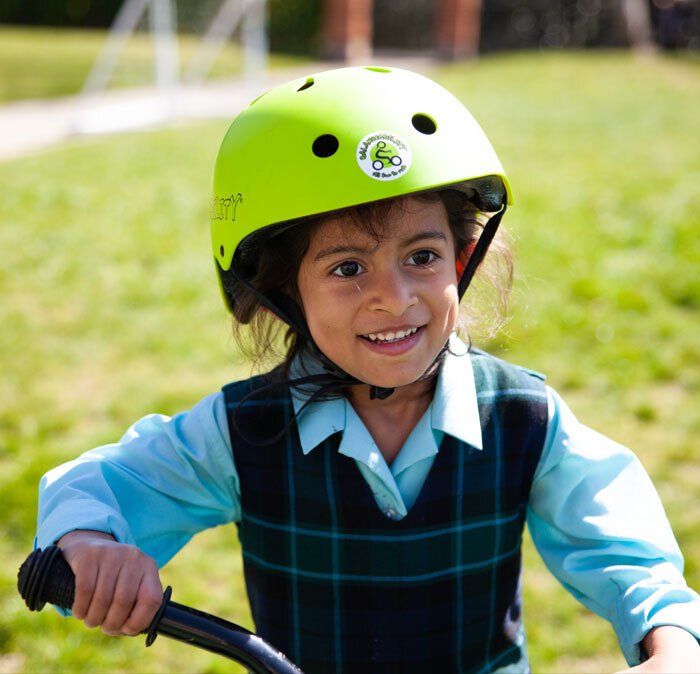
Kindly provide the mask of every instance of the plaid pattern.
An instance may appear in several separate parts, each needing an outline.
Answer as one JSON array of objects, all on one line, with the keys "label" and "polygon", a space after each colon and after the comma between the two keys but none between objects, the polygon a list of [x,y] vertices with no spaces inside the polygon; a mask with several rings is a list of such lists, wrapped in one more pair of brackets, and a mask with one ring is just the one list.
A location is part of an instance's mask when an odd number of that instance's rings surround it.
[{"label": "plaid pattern", "polygon": [[249,599],[258,632],[299,664],[307,674],[397,672],[406,673],[529,671],[520,619],[520,546],[530,486],[542,449],[548,420],[545,386],[538,376],[477,351],[472,356],[484,445],[481,452],[446,435],[416,502],[404,519],[394,522],[382,514],[353,460],[337,453],[338,433],[304,457],[294,425],[273,447],[250,444],[251,435],[276,433],[293,419],[293,407],[286,389],[281,397],[279,387],[261,392],[242,404],[232,425],[233,411],[244,396],[267,382],[263,376],[224,387],[235,462],[240,478],[243,515],[239,527]]}]

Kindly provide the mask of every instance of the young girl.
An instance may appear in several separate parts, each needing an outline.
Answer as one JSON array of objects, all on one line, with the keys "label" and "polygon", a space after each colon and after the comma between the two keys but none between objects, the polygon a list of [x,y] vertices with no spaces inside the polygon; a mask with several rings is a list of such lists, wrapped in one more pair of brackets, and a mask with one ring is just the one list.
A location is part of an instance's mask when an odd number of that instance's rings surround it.
[{"label": "young girl", "polygon": [[456,337],[460,300],[490,246],[511,197],[509,182],[487,138],[462,104],[436,83],[406,70],[358,67],[329,71],[283,85],[253,102],[233,123],[223,141],[216,164],[212,210],[213,250],[224,296],[238,326],[252,325],[259,357],[273,344],[278,326],[286,328],[284,361],[269,374],[230,384],[176,417],[146,416],[116,444],[98,448],[47,474],[42,481],[37,546],[58,543],[76,575],[75,617],[110,634],[136,634],[149,624],[163,596],[157,571],[199,530],[232,521],[238,522],[249,599],[258,632],[309,672],[528,672],[520,593],[521,535],[526,520],[538,550],[555,576],[580,602],[612,622],[627,661],[639,672],[700,671],[700,597],[682,579],[682,558],[656,494],[642,467],[628,450],[582,426],[541,376],[471,348]]}]

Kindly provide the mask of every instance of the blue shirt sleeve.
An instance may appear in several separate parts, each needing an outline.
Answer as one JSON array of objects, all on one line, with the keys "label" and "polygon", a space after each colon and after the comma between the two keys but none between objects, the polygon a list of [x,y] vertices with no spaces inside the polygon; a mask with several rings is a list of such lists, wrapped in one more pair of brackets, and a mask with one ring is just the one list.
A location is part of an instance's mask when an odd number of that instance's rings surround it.
[{"label": "blue shirt sleeve", "polygon": [[118,443],[96,448],[71,461],[48,472],[41,480],[36,547],[47,547],[71,530],[88,529],[111,533],[118,541],[136,545],[162,566],[197,533],[208,528],[240,519],[240,499],[238,479],[232,457],[223,394],[217,393],[202,400],[191,410],[172,417],[149,415],[134,424]]},{"label": "blue shirt sleeve", "polygon": [[640,662],[640,642],[652,627],[676,624],[700,638],[700,596],[688,587],[683,577],[683,559],[656,491],[641,464],[631,451],[581,424],[557,394],[548,388],[550,411],[548,429],[543,454],[534,478],[528,512],[528,525],[534,542],[548,568],[577,600],[612,623],[627,661],[632,665]]}]

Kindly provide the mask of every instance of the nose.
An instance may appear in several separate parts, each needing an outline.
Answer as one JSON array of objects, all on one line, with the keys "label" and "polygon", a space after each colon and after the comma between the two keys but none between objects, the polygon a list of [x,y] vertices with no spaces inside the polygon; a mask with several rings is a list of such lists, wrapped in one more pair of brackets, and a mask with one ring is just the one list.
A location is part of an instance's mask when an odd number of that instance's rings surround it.
[{"label": "nose", "polygon": [[402,316],[410,308],[418,303],[418,299],[415,287],[410,278],[401,272],[400,268],[390,266],[374,272],[372,281],[369,288],[366,287],[368,307],[371,311],[384,312],[393,316]]}]

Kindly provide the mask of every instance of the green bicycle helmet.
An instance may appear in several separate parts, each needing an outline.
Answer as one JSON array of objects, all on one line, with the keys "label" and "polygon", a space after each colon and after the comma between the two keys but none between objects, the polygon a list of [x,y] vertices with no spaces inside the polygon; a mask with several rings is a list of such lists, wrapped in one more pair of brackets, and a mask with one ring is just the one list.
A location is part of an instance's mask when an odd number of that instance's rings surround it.
[{"label": "green bicycle helmet", "polygon": [[484,210],[498,212],[512,199],[509,181],[493,148],[477,122],[460,101],[440,85],[423,76],[398,68],[350,67],[321,72],[283,84],[256,99],[235,118],[223,140],[215,164],[211,210],[211,231],[214,258],[221,273],[230,270],[237,250],[246,237],[272,225],[472,180],[473,188]]},{"label": "green bicycle helmet", "polygon": [[[249,282],[256,274],[258,246],[282,227],[295,226],[295,221],[369,203],[451,186],[466,193],[479,210],[492,215],[460,276],[459,293],[461,297],[491,241],[507,205],[512,201],[510,183],[493,148],[475,119],[458,99],[432,80],[404,69],[373,67],[342,68],[321,72],[283,84],[257,98],[234,119],[223,140],[215,164],[211,210],[211,231],[213,252],[223,289],[235,287],[232,279],[256,293],[262,305],[310,338],[302,311],[292,299],[263,297]],[[235,315],[236,296],[229,290],[223,290],[227,306]]]}]

